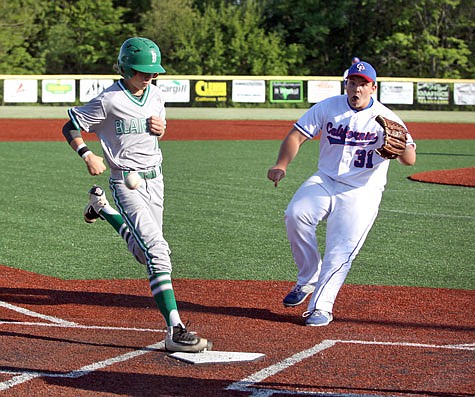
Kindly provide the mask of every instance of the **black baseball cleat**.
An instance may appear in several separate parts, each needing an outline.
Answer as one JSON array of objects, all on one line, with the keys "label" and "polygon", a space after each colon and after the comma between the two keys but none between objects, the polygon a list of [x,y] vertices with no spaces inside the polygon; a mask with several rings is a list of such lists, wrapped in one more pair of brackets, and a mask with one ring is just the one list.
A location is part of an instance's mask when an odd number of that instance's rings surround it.
[{"label": "black baseball cleat", "polygon": [[195,334],[187,331],[186,327],[179,325],[171,328],[167,333],[165,340],[165,350],[173,352],[185,352],[196,353],[213,349],[212,348],[212,342],[204,338],[201,338]]},{"label": "black baseball cleat", "polygon": [[89,191],[89,201],[83,212],[85,222],[90,223],[94,223],[98,219],[106,219],[100,214],[100,210],[109,204],[104,191],[100,186],[94,185]]}]

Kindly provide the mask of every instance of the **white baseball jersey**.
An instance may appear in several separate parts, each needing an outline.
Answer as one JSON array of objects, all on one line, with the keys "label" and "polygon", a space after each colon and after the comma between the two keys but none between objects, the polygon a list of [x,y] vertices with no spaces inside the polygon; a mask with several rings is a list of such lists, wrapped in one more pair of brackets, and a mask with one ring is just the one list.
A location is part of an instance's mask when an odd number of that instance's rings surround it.
[{"label": "white baseball jersey", "polygon": [[[164,190],[163,177],[161,170],[162,155],[157,136],[150,134],[146,120],[153,115],[165,119],[164,97],[157,86],[149,84],[140,98],[133,96],[121,80],[114,84],[88,103],[68,110],[69,116],[75,127],[86,132],[95,133],[100,140],[105,158],[110,168],[110,187],[117,207],[132,236],[126,239],[129,250],[139,262],[145,264],[149,275],[163,272],[171,273],[170,249],[162,231]],[[145,172],[154,171],[150,177],[144,177],[139,187],[134,190],[128,189],[124,182],[124,171],[133,171]]]},{"label": "white baseball jersey", "polygon": [[69,116],[77,129],[89,132],[94,132],[100,140],[106,160],[112,170],[143,170],[155,168],[162,162],[162,156],[157,137],[149,133],[146,119],[153,115],[158,116],[165,120],[165,114],[164,99],[160,88],[151,84],[147,86],[141,98],[133,97],[121,81],[118,81],[104,91],[94,99],[82,106],[74,107],[68,110]]},{"label": "white baseball jersey", "polygon": [[[337,181],[356,187],[366,186],[384,189],[386,182],[386,176],[390,161],[384,159],[375,153],[375,149],[379,148],[383,141],[383,129],[375,120],[376,115],[382,115],[403,125],[402,120],[394,113],[374,98],[371,106],[361,111],[355,111],[349,106],[346,94],[329,98],[312,106],[294,125],[297,129],[309,139],[317,137],[321,130],[320,143],[320,153],[318,167],[319,171]],[[408,144],[413,144],[413,138],[408,134]]]}]

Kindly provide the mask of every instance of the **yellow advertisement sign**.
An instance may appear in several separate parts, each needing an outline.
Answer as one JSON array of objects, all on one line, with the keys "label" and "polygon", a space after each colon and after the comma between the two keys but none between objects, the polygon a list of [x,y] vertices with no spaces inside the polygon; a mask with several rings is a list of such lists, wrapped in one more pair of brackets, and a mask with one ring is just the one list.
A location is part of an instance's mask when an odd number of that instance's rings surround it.
[{"label": "yellow advertisement sign", "polygon": [[195,95],[196,93],[195,101],[200,102],[225,102],[227,98],[227,85],[226,81],[210,81],[200,80],[195,83]]}]

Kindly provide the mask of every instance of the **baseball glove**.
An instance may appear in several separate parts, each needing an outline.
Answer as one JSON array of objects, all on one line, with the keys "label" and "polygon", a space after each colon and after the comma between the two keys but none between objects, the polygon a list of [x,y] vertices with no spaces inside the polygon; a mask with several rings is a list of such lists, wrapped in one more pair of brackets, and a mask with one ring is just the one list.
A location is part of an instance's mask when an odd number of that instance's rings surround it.
[{"label": "baseball glove", "polygon": [[384,140],[383,145],[379,148],[375,150],[377,154],[386,159],[394,159],[403,154],[406,148],[407,132],[404,126],[394,121],[388,119],[380,115],[376,116],[376,121],[383,127],[384,131]]}]

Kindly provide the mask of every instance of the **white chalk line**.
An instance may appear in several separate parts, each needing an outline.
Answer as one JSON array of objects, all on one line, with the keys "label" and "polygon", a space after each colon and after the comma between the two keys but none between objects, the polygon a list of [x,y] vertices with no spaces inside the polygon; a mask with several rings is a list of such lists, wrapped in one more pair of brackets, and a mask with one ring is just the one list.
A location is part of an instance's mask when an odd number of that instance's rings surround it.
[{"label": "white chalk line", "polygon": [[134,327],[127,327],[105,326],[87,325],[73,324],[75,325],[68,324],[64,324],[36,322],[5,321],[0,321],[0,325],[6,325],[27,326],[36,327],[34,326],[44,327],[67,328],[82,329],[93,330],[91,329],[100,330],[123,331],[150,332],[166,333],[165,329],[138,328]]},{"label": "white chalk line", "polygon": [[331,347],[337,342],[334,341],[326,340],[309,349],[299,352],[292,356],[287,358],[280,362],[259,371],[240,381],[234,383],[225,388],[228,390],[236,390],[241,391],[248,388],[250,386],[260,382],[265,379],[294,365],[313,355]]},{"label": "white chalk line", "polygon": [[18,385],[39,377],[66,378],[78,378],[90,374],[90,373],[110,366],[114,364],[120,363],[140,356],[151,352],[164,349],[164,341],[160,341],[160,342],[153,344],[141,349],[133,351],[111,358],[84,366],[76,370],[71,371],[67,373],[52,373],[29,371],[23,371],[19,372],[11,371],[4,371],[0,370],[0,373],[9,374],[19,374],[4,382],[0,382],[0,391],[6,390]]},{"label": "white chalk line", "polygon": [[165,334],[166,330],[144,328],[124,327],[99,326],[89,325],[82,325],[56,317],[42,314],[2,301],[0,301],[0,305],[6,308],[30,317],[38,318],[49,321],[48,323],[40,322],[3,321],[0,321],[0,325],[9,325],[32,326],[54,327],[71,328],[86,329],[109,330],[127,331],[150,332],[161,332]]},{"label": "white chalk line", "polygon": [[401,210],[387,209],[380,209],[380,212],[384,212],[402,214],[414,216],[432,217],[439,218],[450,218],[461,219],[474,220],[475,216],[465,215],[443,214],[436,213],[422,212],[414,212]]},{"label": "white chalk line", "polygon": [[[15,375],[10,379],[0,383],[0,391],[8,390],[13,387],[37,378],[44,377],[67,378],[79,378],[97,370],[102,369],[114,364],[129,360],[150,352],[164,349],[164,341],[150,345],[144,348],[88,365],[67,373],[54,373],[31,371],[24,370],[20,371],[4,370],[0,369],[0,374]],[[91,329],[113,331],[157,332],[165,333],[165,330],[142,328],[100,326],[82,325],[55,317],[41,314],[24,308],[0,301],[0,306],[27,316],[50,321],[50,323],[34,322],[6,321],[1,321],[0,325],[8,325],[31,326],[68,328],[81,329]]]},{"label": "white chalk line", "polygon": [[[374,395],[348,394],[321,392],[312,392],[257,388],[253,386],[274,375],[322,351],[332,347],[338,343],[414,347],[421,348],[444,349],[475,351],[475,343],[466,344],[440,345],[415,343],[349,340],[325,340],[311,348],[297,353],[269,367],[263,369],[246,378],[231,384],[225,389],[246,392],[252,392],[252,397],[269,397],[275,394],[308,395],[351,397],[378,397]],[[142,355],[157,350],[164,350],[164,340],[138,350],[88,365],[67,373],[53,373],[30,371],[23,371],[19,372],[0,369],[0,373],[14,375],[18,375],[4,382],[0,382],[0,391],[4,390],[40,377],[71,378],[79,378],[92,372]],[[67,328],[94,329],[145,332],[165,332],[164,330],[137,328],[82,325],[55,317],[43,315],[29,310],[0,301],[0,305],[23,314],[52,321],[51,323],[1,321],[0,325],[14,325],[41,326]]]},{"label": "white chalk line", "polygon": [[423,344],[419,343],[399,342],[385,342],[371,341],[349,340],[336,340],[337,343],[359,344],[366,345],[375,345],[396,346],[411,347],[422,348],[439,349],[460,350],[464,350],[475,351],[475,344],[468,344],[446,345]]},{"label": "white chalk line", "polygon": [[8,309],[22,314],[31,317],[41,318],[41,319],[49,321],[53,323],[65,325],[76,325],[76,323],[67,321],[56,317],[45,315],[14,305],[8,303],[3,301],[0,301],[0,306],[4,307]]},{"label": "white chalk line", "polygon": [[275,394],[298,395],[308,395],[354,397],[374,397],[376,395],[348,394],[321,392],[310,392],[262,388],[254,387],[259,383],[272,376],[314,355],[332,347],[338,343],[349,344],[396,346],[435,349],[465,350],[470,351],[475,351],[475,344],[442,345],[399,342],[369,341],[356,340],[325,340],[311,348],[298,353],[275,364],[261,370],[239,381],[233,383],[225,389],[228,390],[247,392],[252,392],[251,397],[268,397]]}]

